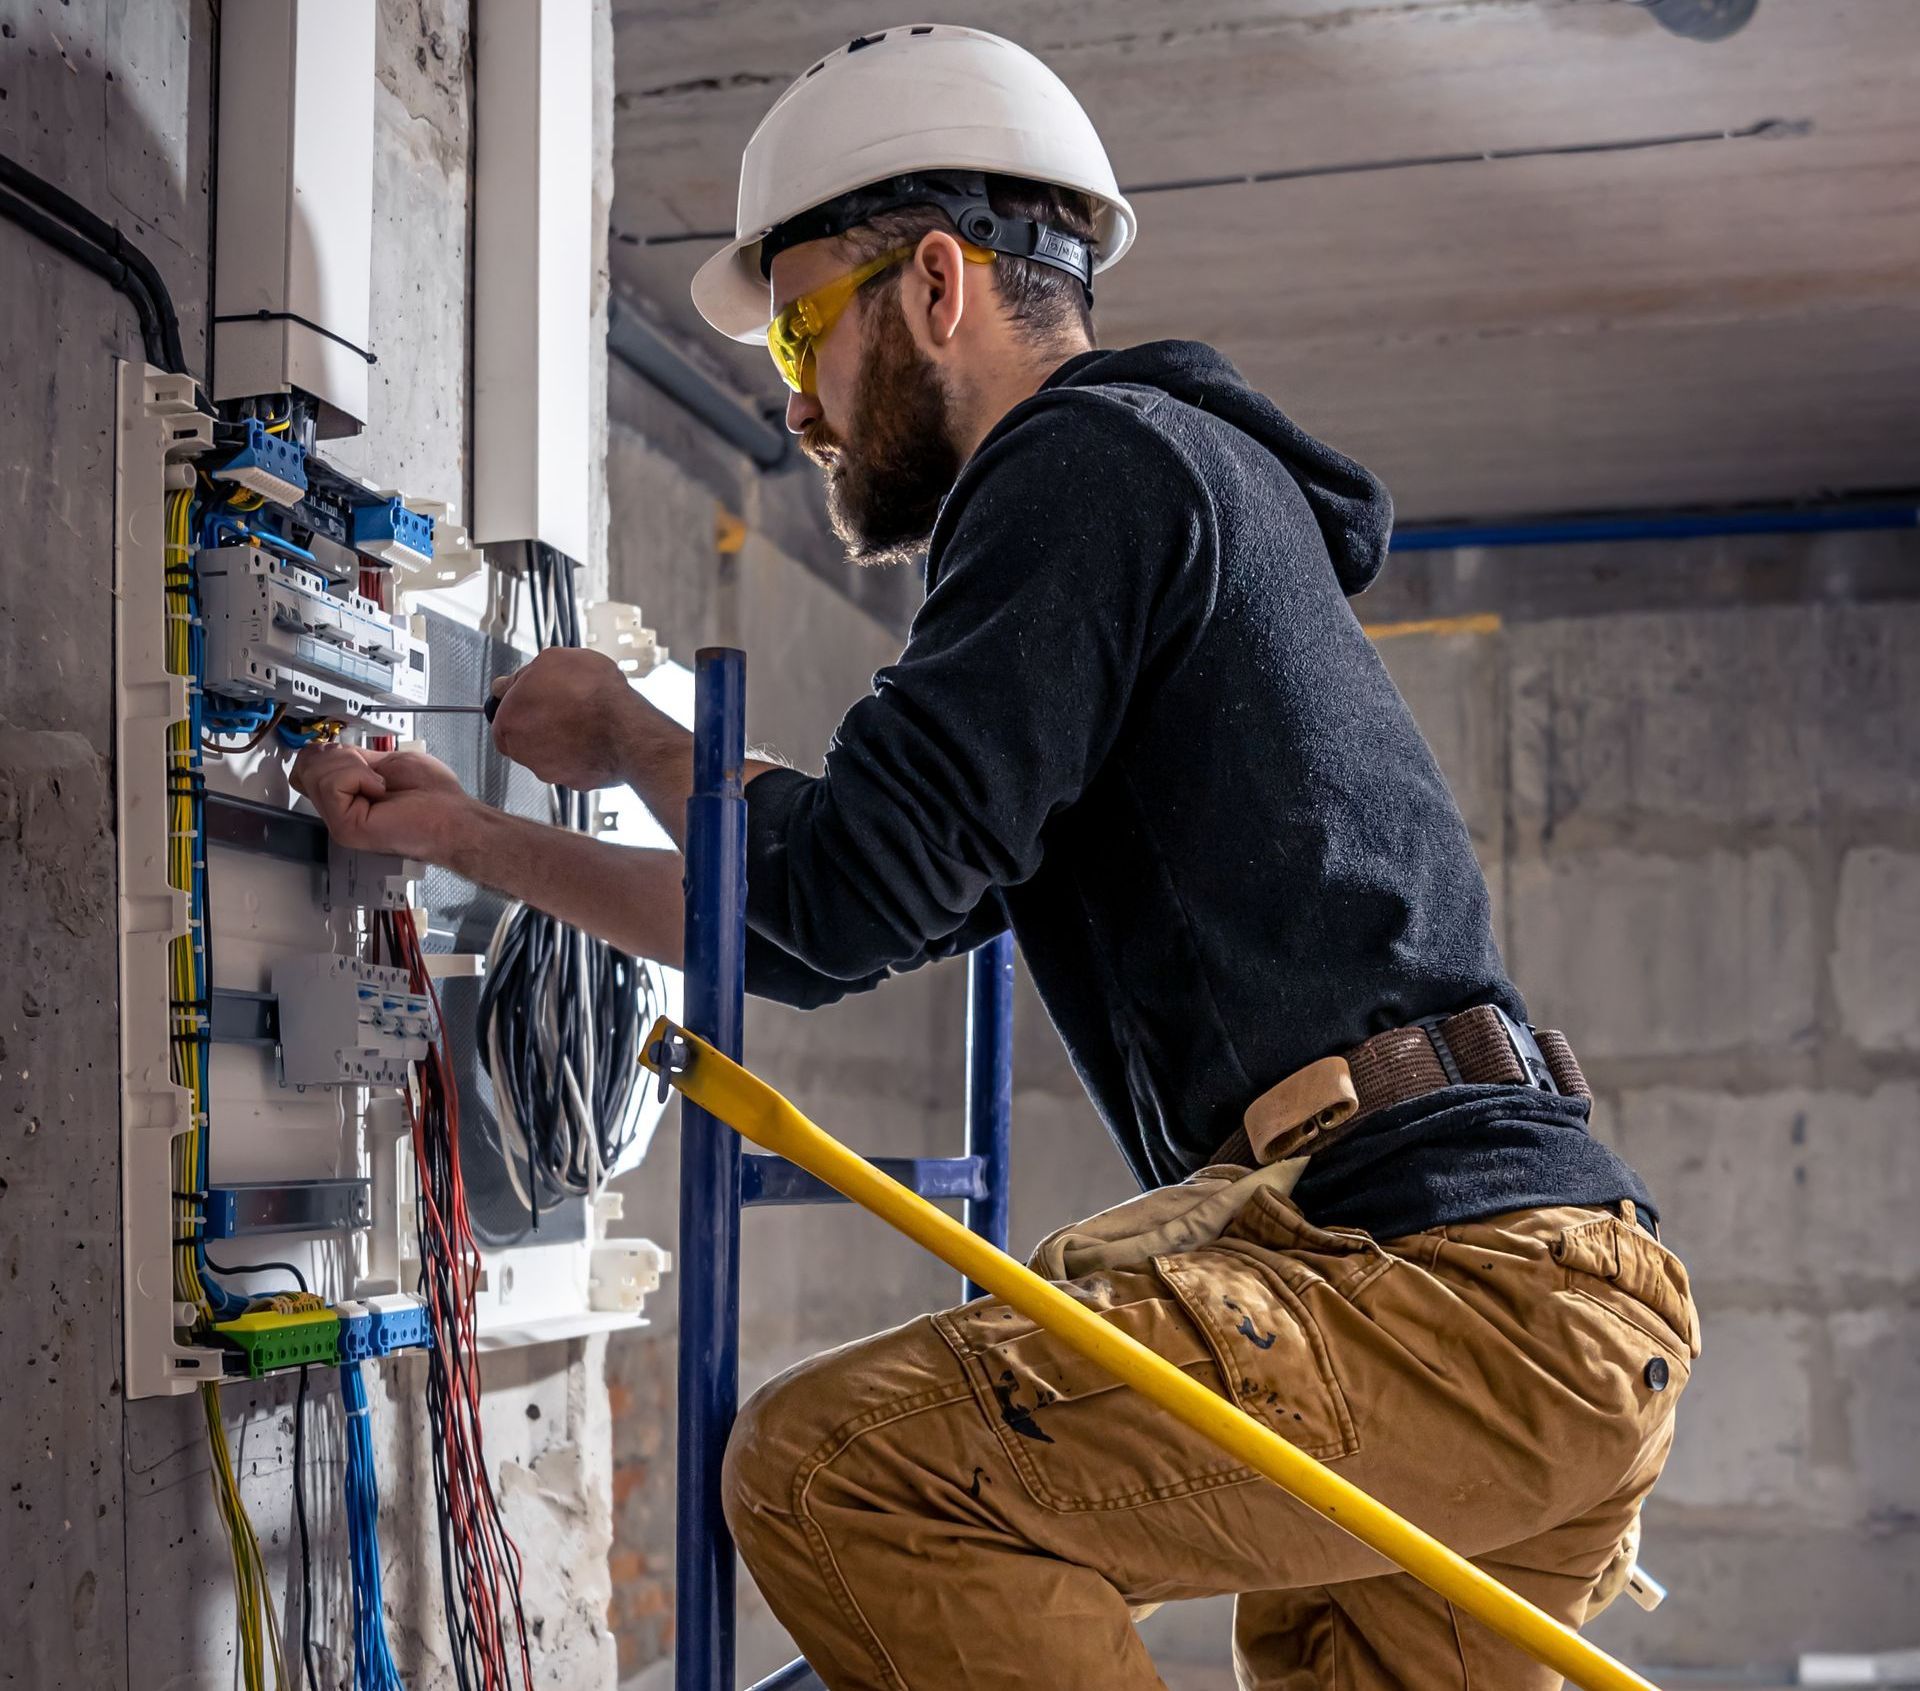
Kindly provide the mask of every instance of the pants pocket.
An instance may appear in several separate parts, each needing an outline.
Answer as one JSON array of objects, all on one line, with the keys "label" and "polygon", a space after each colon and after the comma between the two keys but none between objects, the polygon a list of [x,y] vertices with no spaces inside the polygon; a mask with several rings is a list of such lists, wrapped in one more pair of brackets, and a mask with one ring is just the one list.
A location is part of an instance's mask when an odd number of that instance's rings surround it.
[{"label": "pants pocket", "polygon": [[1684,1366],[1700,1353],[1698,1314],[1692,1301],[1687,1273],[1679,1258],[1643,1233],[1612,1216],[1603,1216],[1565,1230],[1551,1244],[1552,1257],[1566,1272],[1568,1286],[1632,1326],[1676,1356]]},{"label": "pants pocket", "polygon": [[1310,1455],[1324,1460],[1352,1455],[1360,1448],[1357,1432],[1324,1335],[1311,1307],[1313,1298],[1341,1296],[1332,1285],[1315,1277],[1298,1288],[1242,1251],[1221,1249],[1155,1259],[1153,1265],[1200,1329],[1230,1394],[1246,1411]]},{"label": "pants pocket", "polygon": [[[999,1302],[966,1306],[933,1319],[960,1359],[982,1412],[1026,1490],[1038,1505],[1059,1512],[1124,1509],[1246,1481],[1253,1473],[1053,1334]],[[1111,1324],[1219,1394],[1223,1383],[1214,1353],[1178,1299],[1148,1270],[1103,1273],[1065,1286]]]}]

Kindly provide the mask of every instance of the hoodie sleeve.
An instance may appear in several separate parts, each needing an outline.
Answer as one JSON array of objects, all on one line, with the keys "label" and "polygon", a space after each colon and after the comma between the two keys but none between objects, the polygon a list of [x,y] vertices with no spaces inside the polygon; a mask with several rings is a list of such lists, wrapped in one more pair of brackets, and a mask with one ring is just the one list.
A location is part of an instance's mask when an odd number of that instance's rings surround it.
[{"label": "hoodie sleeve", "polygon": [[851,984],[959,948],[971,914],[991,889],[1020,884],[1039,866],[1043,828],[1093,780],[1121,730],[1139,673],[1198,620],[1211,594],[1211,505],[1189,468],[1128,403],[1085,393],[1044,401],[975,456],[943,511],[930,552],[938,571],[902,654],[840,723],[818,778],[786,771],[763,774],[748,786],[748,921],[758,933],[820,974]]}]

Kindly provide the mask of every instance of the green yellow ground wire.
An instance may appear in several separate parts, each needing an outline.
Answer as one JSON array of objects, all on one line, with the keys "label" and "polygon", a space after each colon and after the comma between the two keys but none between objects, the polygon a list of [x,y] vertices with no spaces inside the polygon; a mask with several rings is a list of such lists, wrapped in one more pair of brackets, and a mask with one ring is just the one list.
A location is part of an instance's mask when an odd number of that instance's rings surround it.
[{"label": "green yellow ground wire", "polygon": [[[210,989],[195,884],[205,870],[197,791],[200,775],[192,713],[170,724],[167,731],[168,880],[188,897],[188,930],[169,941],[171,1047],[175,1079],[189,1095],[189,1124],[173,1143],[175,1297],[196,1309],[201,1326],[212,1320],[211,1300],[199,1270],[200,1189],[203,1136],[207,1130],[206,1022]],[[269,1663],[277,1691],[288,1685],[283,1648],[262,1552],[239,1492],[216,1384],[205,1384],[201,1390],[216,1505],[226,1531],[234,1577],[242,1681],[246,1691],[264,1691]],[[168,672],[184,676],[194,686],[190,491],[179,491],[168,496],[165,541],[165,656]]]}]

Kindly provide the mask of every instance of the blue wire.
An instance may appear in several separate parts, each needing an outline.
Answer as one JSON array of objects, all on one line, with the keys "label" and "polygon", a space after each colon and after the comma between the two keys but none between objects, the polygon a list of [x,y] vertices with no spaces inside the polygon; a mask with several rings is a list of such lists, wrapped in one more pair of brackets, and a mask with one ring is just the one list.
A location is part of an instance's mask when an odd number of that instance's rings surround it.
[{"label": "blue wire", "polygon": [[367,1392],[359,1363],[349,1363],[340,1366],[347,1446],[344,1489],[352,1596],[354,1643],[354,1691],[406,1691],[390,1650],[385,1621],[378,1537],[379,1498]]}]

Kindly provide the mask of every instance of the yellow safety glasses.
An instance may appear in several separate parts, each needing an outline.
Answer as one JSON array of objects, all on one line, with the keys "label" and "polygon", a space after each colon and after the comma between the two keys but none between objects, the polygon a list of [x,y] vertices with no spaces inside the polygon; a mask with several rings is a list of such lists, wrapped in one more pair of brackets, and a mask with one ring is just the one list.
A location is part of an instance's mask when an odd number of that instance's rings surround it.
[{"label": "yellow safety glasses", "polygon": [[[815,290],[794,299],[775,316],[767,331],[767,347],[785,384],[796,393],[815,392],[814,348],[834,327],[861,288],[886,271],[911,259],[917,247],[909,245],[890,250]],[[991,263],[995,255],[989,250],[962,242],[964,258],[973,263]]]}]

